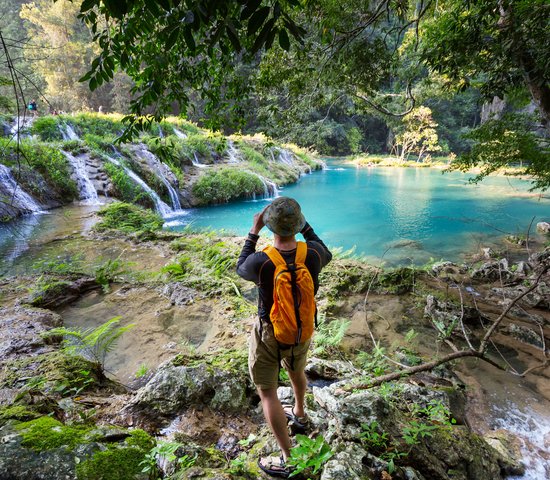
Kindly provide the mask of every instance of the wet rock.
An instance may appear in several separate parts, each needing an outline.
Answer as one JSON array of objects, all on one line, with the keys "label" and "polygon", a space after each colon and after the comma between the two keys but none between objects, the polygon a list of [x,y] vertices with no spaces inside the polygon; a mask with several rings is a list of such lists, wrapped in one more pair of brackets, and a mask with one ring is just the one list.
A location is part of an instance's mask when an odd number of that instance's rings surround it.
[{"label": "wet rock", "polygon": [[522,261],[521,261],[516,264],[515,271],[516,275],[519,275],[526,276],[532,271],[532,267],[530,266],[528,262]]},{"label": "wet rock", "polygon": [[447,333],[447,329],[460,329],[459,320],[461,319],[466,324],[478,325],[481,320],[487,320],[487,318],[477,309],[464,305],[462,307],[451,302],[443,302],[431,295],[426,296],[426,305],[424,311],[424,316],[431,319],[437,327],[443,333]]},{"label": "wet rock", "polygon": [[[521,302],[533,308],[546,309],[546,310],[550,309],[550,287],[545,281],[540,281],[536,288],[532,291],[526,294],[521,300]],[[497,287],[490,289],[500,304],[504,304],[516,298],[530,288],[529,286],[522,284],[513,287],[497,288]]]},{"label": "wet rock", "polygon": [[522,455],[520,442],[517,437],[505,430],[502,429],[487,433],[484,437],[485,441],[501,454],[502,460],[501,465],[504,471],[508,475],[515,475],[520,476],[525,474],[525,467],[521,462]]},{"label": "wet rock", "polygon": [[61,317],[57,314],[50,311],[36,308],[29,308],[22,306],[17,306],[13,308],[0,308],[0,360],[4,361],[15,358],[21,355],[26,355],[42,353],[51,350],[51,347],[46,344],[46,340],[41,337],[42,333],[52,328],[61,326],[62,322]]},{"label": "wet rock", "polygon": [[444,262],[439,262],[433,265],[431,269],[434,274],[439,277],[444,276],[464,274],[467,270],[467,267],[463,265],[462,266],[452,262],[446,261]]},{"label": "wet rock", "polygon": [[529,263],[534,267],[538,265],[550,265],[550,247],[546,247],[542,252],[538,252],[533,254],[529,257]]},{"label": "wet rock", "polygon": [[537,230],[538,231],[544,233],[550,233],[550,223],[546,222],[538,222],[536,226]]},{"label": "wet rock", "polygon": [[211,366],[204,362],[189,366],[183,365],[175,365],[172,358],[160,365],[157,371],[145,387],[141,388],[128,408],[132,411],[139,411],[146,415],[156,416],[175,417],[191,406],[207,405],[216,410],[222,410],[228,412],[242,412],[249,408],[251,386],[247,378],[237,377],[235,370],[218,368]]},{"label": "wet rock", "polygon": [[29,304],[34,306],[54,309],[73,302],[89,291],[101,288],[101,286],[94,278],[84,277],[74,281],[66,280],[53,280],[42,287],[33,291],[26,301]]},{"label": "wet rock", "polygon": [[327,360],[313,357],[308,360],[305,370],[307,376],[313,379],[335,380],[352,377],[358,373],[357,369],[349,362],[338,360]]},{"label": "wet rock", "polygon": [[526,238],[521,237],[514,235],[509,235],[505,237],[505,240],[514,245],[522,246],[526,246],[527,242]]},{"label": "wet rock", "polygon": [[471,274],[472,279],[483,281],[494,281],[498,280],[507,281],[513,278],[514,274],[508,270],[509,266],[507,259],[504,258],[498,261],[486,262],[477,269],[474,269]]},{"label": "wet rock", "polygon": [[512,323],[503,330],[518,340],[524,343],[534,346],[538,348],[543,348],[543,343],[540,332],[538,332],[530,328]]},{"label": "wet rock", "polygon": [[162,291],[162,294],[170,299],[171,304],[180,306],[187,305],[193,303],[198,294],[197,290],[188,287],[184,285],[180,282],[173,282],[165,285]]}]

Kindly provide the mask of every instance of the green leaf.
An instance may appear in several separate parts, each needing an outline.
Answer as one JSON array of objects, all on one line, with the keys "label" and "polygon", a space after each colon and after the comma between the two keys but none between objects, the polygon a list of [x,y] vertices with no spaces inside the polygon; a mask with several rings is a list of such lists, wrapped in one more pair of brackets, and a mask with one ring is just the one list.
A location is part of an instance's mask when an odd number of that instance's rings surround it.
[{"label": "green leaf", "polygon": [[284,29],[280,29],[279,34],[279,44],[283,50],[288,51],[290,50],[290,41],[286,30]]},{"label": "green leaf", "polygon": [[99,0],[84,0],[82,4],[81,5],[80,12],[83,13],[88,11],[89,10],[90,10],[99,3]]},{"label": "green leaf", "polygon": [[266,6],[261,8],[254,13],[250,19],[248,23],[247,36],[252,37],[260,28],[264,23],[268,16],[270,12],[270,8]]},{"label": "green leaf", "polygon": [[190,51],[193,52],[195,51],[196,47],[195,41],[191,29],[187,27],[183,29],[183,33],[185,41]]},{"label": "green leaf", "polygon": [[234,48],[236,52],[239,52],[242,48],[236,31],[232,23],[228,22],[227,25],[227,33],[228,37]]},{"label": "green leaf", "polygon": [[103,0],[106,8],[112,17],[119,19],[123,19],[122,18],[128,11],[128,5],[125,0]]},{"label": "green leaf", "polygon": [[275,23],[275,19],[270,19],[263,27],[254,44],[251,51],[254,53],[258,51],[267,41],[268,37],[270,34]]},{"label": "green leaf", "polygon": [[170,33],[166,42],[166,49],[169,50],[174,46],[178,39],[179,35],[179,30],[180,29],[176,28]]},{"label": "green leaf", "polygon": [[258,8],[261,4],[261,0],[249,0],[246,4],[245,8],[242,10],[240,18],[241,20],[245,20],[251,16]]}]

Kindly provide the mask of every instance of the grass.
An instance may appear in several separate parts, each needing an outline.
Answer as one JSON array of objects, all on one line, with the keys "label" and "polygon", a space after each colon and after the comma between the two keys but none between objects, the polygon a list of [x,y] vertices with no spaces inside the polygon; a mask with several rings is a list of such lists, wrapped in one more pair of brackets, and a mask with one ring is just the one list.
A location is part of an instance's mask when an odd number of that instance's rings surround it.
[{"label": "grass", "polygon": [[97,214],[103,219],[93,227],[96,231],[117,230],[127,233],[131,233],[141,231],[153,231],[160,230],[164,222],[161,216],[153,212],[132,204],[121,202],[114,202],[101,209]]}]

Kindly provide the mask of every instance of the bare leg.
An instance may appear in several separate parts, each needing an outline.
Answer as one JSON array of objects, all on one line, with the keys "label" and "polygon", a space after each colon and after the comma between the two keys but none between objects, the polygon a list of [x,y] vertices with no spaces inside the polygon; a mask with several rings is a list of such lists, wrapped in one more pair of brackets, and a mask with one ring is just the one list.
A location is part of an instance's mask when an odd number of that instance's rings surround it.
[{"label": "bare leg", "polygon": [[294,392],[295,402],[293,413],[298,417],[305,417],[304,403],[305,395],[307,387],[307,380],[305,374],[303,370],[293,372],[288,370],[288,374],[291,381],[292,387]]},{"label": "bare leg", "polygon": [[285,461],[290,455],[291,442],[287,428],[287,419],[277,394],[277,388],[272,389],[258,389],[258,391],[262,404],[264,415],[274,435],[277,442],[280,447]]}]

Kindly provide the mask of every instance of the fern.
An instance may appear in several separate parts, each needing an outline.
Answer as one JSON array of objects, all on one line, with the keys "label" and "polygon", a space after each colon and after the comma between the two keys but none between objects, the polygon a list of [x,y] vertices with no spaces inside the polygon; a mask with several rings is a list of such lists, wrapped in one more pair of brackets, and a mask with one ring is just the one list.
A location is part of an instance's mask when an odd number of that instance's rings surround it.
[{"label": "fern", "polygon": [[46,337],[63,336],[63,351],[70,355],[79,355],[99,365],[103,372],[107,354],[114,350],[117,342],[123,333],[134,327],[135,323],[124,326],[118,326],[121,316],[111,319],[96,328],[92,328],[84,330],[72,329],[64,327],[53,328],[42,335]]},{"label": "fern", "polygon": [[313,354],[318,356],[327,354],[330,349],[333,349],[338,347],[343,339],[351,323],[350,321],[343,319],[335,319],[330,322],[323,321],[316,330]]}]

